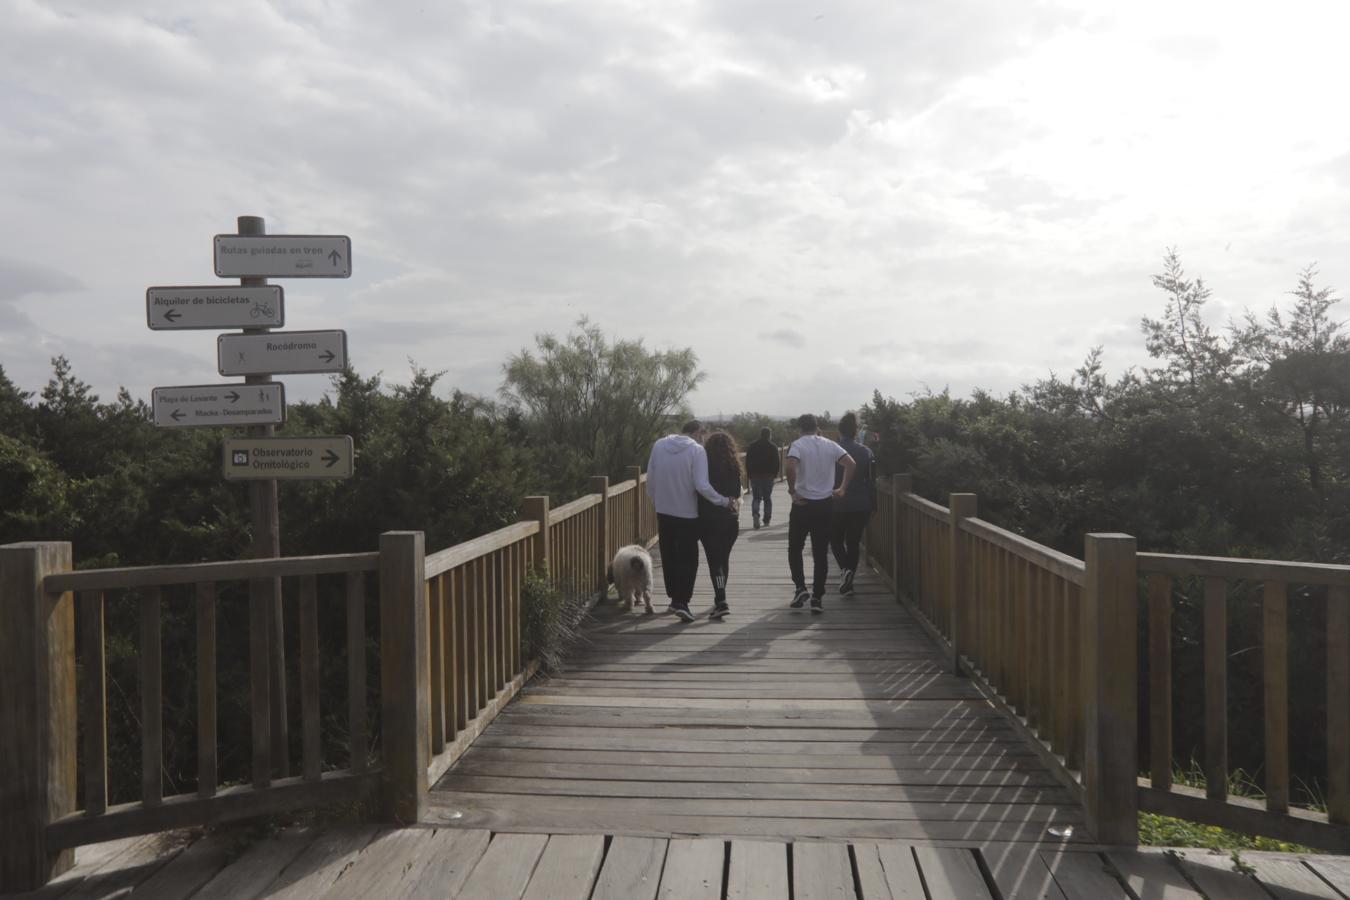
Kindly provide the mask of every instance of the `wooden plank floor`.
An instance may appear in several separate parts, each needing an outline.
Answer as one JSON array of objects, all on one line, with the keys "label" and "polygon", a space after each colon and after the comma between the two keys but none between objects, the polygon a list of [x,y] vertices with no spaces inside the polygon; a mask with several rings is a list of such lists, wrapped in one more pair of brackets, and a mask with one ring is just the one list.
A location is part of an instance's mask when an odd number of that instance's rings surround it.
[{"label": "wooden plank floor", "polygon": [[[860,572],[854,598],[839,597],[832,577],[823,615],[790,608],[785,521],[755,532],[743,508],[743,531],[732,556],[729,619],[683,624],[667,613],[658,570],[655,615],[621,611],[613,600],[597,607],[585,638],[559,677],[536,678],[433,789],[430,822],[496,831],[775,839],[897,840],[966,846],[1087,840],[1079,810],[1030,749],[965,679],[945,674],[938,649],[871,571]],[[702,563],[694,610],[705,615],[711,607],[711,582]]]},{"label": "wooden plank floor", "polygon": [[1267,900],[1271,897],[1350,899],[1350,861],[1343,857],[1242,853],[1240,865],[1226,854],[1194,850],[1107,851],[1081,843],[1058,846],[1004,843],[976,848],[926,846],[892,841],[838,842],[489,832],[485,830],[422,826],[400,829],[350,826],[325,829],[294,829],[238,852],[223,853],[229,835],[215,835],[187,845],[143,837],[78,850],[76,869],[31,897],[46,900],[117,897],[208,900],[290,897],[370,900],[374,898],[484,898],[490,900],[765,900],[828,898],[835,900],[1156,900]]}]

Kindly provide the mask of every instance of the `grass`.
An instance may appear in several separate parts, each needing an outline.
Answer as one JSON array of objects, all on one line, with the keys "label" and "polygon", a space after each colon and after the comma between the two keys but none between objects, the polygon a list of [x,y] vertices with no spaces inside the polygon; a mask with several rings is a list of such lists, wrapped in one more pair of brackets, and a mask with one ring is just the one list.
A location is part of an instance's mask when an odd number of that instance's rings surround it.
[{"label": "grass", "polygon": [[[1235,862],[1240,863],[1237,853],[1243,850],[1301,853],[1317,853],[1322,852],[1309,847],[1268,837],[1253,836],[1219,827],[1151,813],[1139,813],[1139,841],[1141,845],[1230,851],[1234,856]],[[1265,794],[1249,773],[1239,769],[1229,774],[1228,795],[1261,801]],[[1193,759],[1188,767],[1178,767],[1173,771],[1174,783],[1202,789],[1207,786],[1202,767]]]}]

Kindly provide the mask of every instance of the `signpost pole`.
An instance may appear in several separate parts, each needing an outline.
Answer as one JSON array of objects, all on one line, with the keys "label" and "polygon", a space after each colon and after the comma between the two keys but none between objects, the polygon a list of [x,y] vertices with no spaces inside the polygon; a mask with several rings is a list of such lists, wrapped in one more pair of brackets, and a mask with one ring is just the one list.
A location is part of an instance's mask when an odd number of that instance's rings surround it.
[{"label": "signpost pole", "polygon": [[[289,776],[289,746],[286,707],[286,679],[284,653],[284,624],[281,582],[279,577],[269,581],[251,582],[251,590],[263,590],[266,595],[251,599],[255,603],[263,603],[270,611],[269,665],[270,703],[270,741],[273,771],[276,777],[284,778]],[[253,554],[254,558],[275,558],[280,556],[278,485],[276,480],[251,481],[250,491],[254,539]],[[264,218],[255,216],[238,216],[236,232],[240,235],[266,235]],[[246,433],[251,437],[274,436],[274,425],[249,426]],[[245,383],[250,385],[271,382],[270,373],[245,376]],[[268,283],[266,278],[241,277],[240,286],[263,286]],[[268,328],[244,328],[246,334],[265,334]]]}]

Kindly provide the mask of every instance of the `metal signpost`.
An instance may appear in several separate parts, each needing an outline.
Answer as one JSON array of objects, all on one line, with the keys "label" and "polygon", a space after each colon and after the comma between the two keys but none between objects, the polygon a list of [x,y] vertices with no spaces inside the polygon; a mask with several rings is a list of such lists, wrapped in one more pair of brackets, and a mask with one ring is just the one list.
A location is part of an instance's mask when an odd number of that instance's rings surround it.
[{"label": "metal signpost", "polygon": [[242,426],[282,424],[285,418],[284,384],[273,382],[259,385],[229,384],[158,387],[152,390],[152,408],[155,425],[162,427]]},{"label": "metal signpost", "polygon": [[227,438],[224,443],[223,473],[227,480],[275,479],[280,480],[350,478],[353,472],[354,449],[351,436],[336,436]]},{"label": "metal signpost", "polygon": [[280,327],[284,325],[284,292],[281,286],[264,285],[252,287],[150,287],[146,293],[147,324],[151,330],[189,330]]},{"label": "metal signpost", "polygon": [[242,230],[238,235],[215,235],[215,273],[221,277],[304,277],[351,277],[350,237],[337,235],[281,235],[245,234]]},{"label": "metal signpost", "polygon": [[240,375],[320,373],[340,372],[347,366],[346,332],[341,330],[324,331],[266,332],[259,334],[225,334],[218,336],[218,370],[222,376]]}]

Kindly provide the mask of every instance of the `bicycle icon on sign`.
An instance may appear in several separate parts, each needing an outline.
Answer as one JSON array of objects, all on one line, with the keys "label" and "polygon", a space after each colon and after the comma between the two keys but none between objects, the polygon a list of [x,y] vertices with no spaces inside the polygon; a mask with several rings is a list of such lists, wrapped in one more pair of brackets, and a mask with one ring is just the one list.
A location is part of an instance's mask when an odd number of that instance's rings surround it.
[{"label": "bicycle icon on sign", "polygon": [[261,317],[271,319],[274,315],[274,309],[269,303],[256,302],[250,312],[250,317],[254,319]]}]

